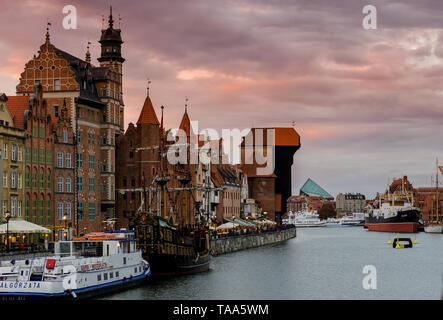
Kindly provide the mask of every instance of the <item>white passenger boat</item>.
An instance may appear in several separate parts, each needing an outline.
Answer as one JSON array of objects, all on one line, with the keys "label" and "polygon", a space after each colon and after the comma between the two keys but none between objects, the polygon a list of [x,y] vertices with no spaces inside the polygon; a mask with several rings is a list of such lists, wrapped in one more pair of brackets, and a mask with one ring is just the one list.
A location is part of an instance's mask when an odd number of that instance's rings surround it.
[{"label": "white passenger boat", "polygon": [[364,213],[353,213],[352,215],[348,215],[344,216],[340,219],[339,224],[342,226],[355,226],[359,225],[363,223],[365,218],[364,215]]},{"label": "white passenger boat", "polygon": [[326,221],[320,221],[319,216],[316,211],[302,211],[295,213],[295,214],[290,211],[289,210],[288,217],[286,220],[286,224],[292,224],[296,226],[297,227],[322,227],[326,226]]},{"label": "white passenger boat", "polygon": [[91,233],[79,238],[75,238],[71,241],[60,241],[55,244],[55,251],[53,256],[14,260],[0,261],[0,301],[11,300],[21,300],[51,298],[67,298],[88,297],[100,294],[138,285],[151,273],[149,263],[142,259],[142,251],[137,249],[133,231],[119,230],[117,231]]}]

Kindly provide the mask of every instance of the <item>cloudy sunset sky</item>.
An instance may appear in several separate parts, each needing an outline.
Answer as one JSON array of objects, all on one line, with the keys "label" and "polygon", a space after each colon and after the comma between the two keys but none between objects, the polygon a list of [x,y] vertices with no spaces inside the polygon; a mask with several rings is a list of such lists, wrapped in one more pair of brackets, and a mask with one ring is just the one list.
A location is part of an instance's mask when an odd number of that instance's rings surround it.
[{"label": "cloudy sunset sky", "polygon": [[[301,149],[296,153],[293,171],[293,193],[297,194],[302,184],[310,177],[334,196],[340,192],[360,192],[369,197],[385,190],[388,179],[407,175],[414,186],[429,186],[435,171],[435,157],[443,162],[443,0],[368,1],[350,0],[254,0],[224,1],[220,0],[80,1],[72,0],[2,1],[0,13],[0,91],[12,96],[25,63],[33,57],[44,42],[47,18],[51,23],[51,41],[56,47],[84,59],[88,40],[92,42],[91,49],[93,63],[98,65],[99,43],[102,15],[107,19],[112,4],[116,28],[120,14],[123,43],[125,123],[136,122],[146,94],[147,78],[151,79],[150,91],[152,100],[158,114],[161,105],[165,105],[166,127],[177,127],[183,114],[185,96],[189,97],[189,113],[191,120],[199,120],[199,128],[237,128],[291,126],[293,121],[301,139]],[[78,30],[65,30],[62,25],[64,5],[73,5],[77,8]],[[364,30],[362,8],[369,3],[377,8],[377,30]]]}]

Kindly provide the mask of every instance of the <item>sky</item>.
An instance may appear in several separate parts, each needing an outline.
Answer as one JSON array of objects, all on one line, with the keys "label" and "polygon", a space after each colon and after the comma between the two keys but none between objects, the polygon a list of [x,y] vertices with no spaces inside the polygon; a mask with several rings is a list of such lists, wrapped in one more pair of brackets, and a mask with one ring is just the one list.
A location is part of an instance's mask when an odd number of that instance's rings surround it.
[{"label": "sky", "polygon": [[[406,175],[415,187],[430,186],[437,156],[443,165],[442,139],[443,135],[443,2],[439,0],[392,0],[388,1],[366,0],[238,0],[169,0],[81,1],[69,0],[1,1],[0,20],[0,91],[12,96],[25,63],[36,54],[40,45],[44,43],[47,19],[51,22],[51,41],[56,47],[84,59],[87,43],[91,41],[92,61],[97,65],[102,15],[107,20],[111,4],[117,28],[119,14],[123,38],[125,123],[136,122],[146,95],[147,79],[151,80],[150,95],[157,112],[165,105],[165,127],[178,127],[184,110],[185,96],[189,97],[188,112],[191,120],[199,120],[199,129],[212,128],[288,127],[293,125],[301,137],[301,148],[294,156],[293,179],[293,194],[297,194],[305,181],[310,177],[334,196],[341,192],[360,192],[371,198],[378,192],[383,192],[391,179]],[[365,15],[362,10],[368,3],[377,9],[377,29],[366,30],[362,25]],[[77,15],[77,29],[64,30],[64,5],[74,5]]]}]

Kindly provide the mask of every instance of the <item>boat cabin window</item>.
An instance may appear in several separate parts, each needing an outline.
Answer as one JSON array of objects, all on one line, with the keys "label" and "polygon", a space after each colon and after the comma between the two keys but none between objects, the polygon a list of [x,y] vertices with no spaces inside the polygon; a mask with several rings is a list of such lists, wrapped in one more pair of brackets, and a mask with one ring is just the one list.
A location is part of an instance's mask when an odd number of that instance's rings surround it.
[{"label": "boat cabin window", "polygon": [[73,245],[73,253],[74,255],[90,257],[99,257],[103,256],[103,242],[94,242],[87,241],[83,242],[74,242]]},{"label": "boat cabin window", "polygon": [[60,255],[61,256],[70,256],[71,252],[71,243],[69,242],[60,242],[59,241],[58,246],[56,249],[56,253]]}]

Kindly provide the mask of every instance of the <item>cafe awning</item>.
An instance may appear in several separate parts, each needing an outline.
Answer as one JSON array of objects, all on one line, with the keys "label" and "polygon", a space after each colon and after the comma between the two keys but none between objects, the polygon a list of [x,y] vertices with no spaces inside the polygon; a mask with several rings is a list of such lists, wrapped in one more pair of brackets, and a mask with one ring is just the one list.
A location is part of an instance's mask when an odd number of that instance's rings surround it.
[{"label": "cafe awning", "polygon": [[27,234],[42,233],[44,234],[53,232],[51,230],[24,220],[10,220],[9,222],[9,226],[5,223],[0,225],[0,234],[5,234],[7,231],[8,228],[10,234]]},{"label": "cafe awning", "polygon": [[229,229],[231,229],[240,225],[236,224],[236,223],[233,224],[232,222],[228,222],[226,223],[225,223],[217,227],[216,230]]}]

